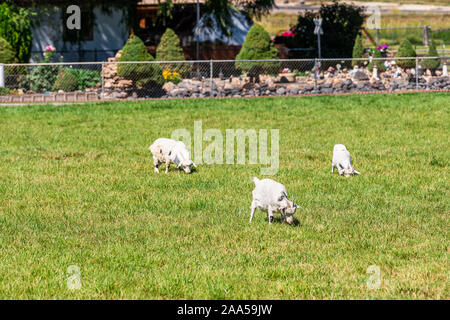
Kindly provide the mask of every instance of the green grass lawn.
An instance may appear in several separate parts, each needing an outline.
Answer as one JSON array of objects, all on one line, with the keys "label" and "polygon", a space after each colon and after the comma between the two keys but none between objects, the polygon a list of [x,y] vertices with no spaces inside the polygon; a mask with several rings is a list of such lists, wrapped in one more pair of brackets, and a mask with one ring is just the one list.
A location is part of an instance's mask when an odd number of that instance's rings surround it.
[{"label": "green grass lawn", "polygon": [[[417,299],[449,299],[448,270],[449,234],[449,93],[229,99],[173,100],[54,106],[0,107],[0,298],[130,299],[245,299],[249,298],[282,299]],[[156,137],[167,136],[176,128],[193,129],[194,120],[203,120],[203,129],[280,129],[280,170],[273,178],[283,183],[304,209],[296,214],[298,225],[290,226],[276,221],[269,227],[265,213],[257,210],[253,223],[249,224],[252,176],[262,178],[259,165],[198,165],[198,171],[190,175],[173,169],[167,174],[155,174],[148,147]],[[335,143],[344,143],[351,152],[355,167],[362,175],[347,179],[331,173],[332,148]],[[381,271],[381,289],[369,290],[366,285],[369,265],[378,265]],[[67,289],[67,267],[77,265],[81,272],[81,290]]]}]

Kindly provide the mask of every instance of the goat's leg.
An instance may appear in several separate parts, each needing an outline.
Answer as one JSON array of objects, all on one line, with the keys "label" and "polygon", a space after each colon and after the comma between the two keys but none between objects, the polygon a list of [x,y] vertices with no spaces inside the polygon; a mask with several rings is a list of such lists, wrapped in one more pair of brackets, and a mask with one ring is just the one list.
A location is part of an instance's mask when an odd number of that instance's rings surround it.
[{"label": "goat's leg", "polygon": [[332,166],[332,171],[330,172],[334,173],[334,169],[335,167],[333,163]]},{"label": "goat's leg", "polygon": [[159,173],[159,168],[158,170],[160,162],[159,161],[156,157],[153,157],[153,160],[155,168],[154,167],[154,172]]},{"label": "goat's leg", "polygon": [[170,160],[166,160],[165,164],[166,162],[166,168],[165,173],[167,174],[169,170],[170,164]]},{"label": "goat's leg", "polygon": [[256,207],[252,201],[251,208],[250,222],[251,224],[256,208]]},{"label": "goat's leg", "polygon": [[269,205],[268,210],[268,216],[269,224],[271,225],[273,221],[274,218],[273,215],[272,209]]}]

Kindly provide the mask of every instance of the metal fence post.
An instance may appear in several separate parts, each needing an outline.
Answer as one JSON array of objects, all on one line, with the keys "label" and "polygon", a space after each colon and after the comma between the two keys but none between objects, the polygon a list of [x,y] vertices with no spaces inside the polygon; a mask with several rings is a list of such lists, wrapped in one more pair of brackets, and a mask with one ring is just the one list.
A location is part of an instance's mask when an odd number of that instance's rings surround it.
[{"label": "metal fence post", "polygon": [[314,93],[318,94],[318,84],[317,86],[318,78],[317,80],[318,76],[318,65],[317,58],[315,58],[314,61],[314,70],[315,74],[314,79],[315,77],[314,89]]},{"label": "metal fence post", "polygon": [[101,85],[101,100],[104,101],[104,94],[105,96],[104,90],[105,86],[104,75],[104,62],[102,62],[101,65],[102,70],[101,71],[101,78],[102,76]]},{"label": "metal fence post", "polygon": [[213,90],[213,61],[211,58],[210,63],[210,97],[212,98],[214,97]]},{"label": "metal fence post", "polygon": [[4,70],[4,64],[2,63],[0,63],[0,87],[5,87],[5,83]]},{"label": "metal fence post", "polygon": [[416,57],[415,75],[416,87],[416,91],[420,90],[419,89],[418,74],[418,58]]}]

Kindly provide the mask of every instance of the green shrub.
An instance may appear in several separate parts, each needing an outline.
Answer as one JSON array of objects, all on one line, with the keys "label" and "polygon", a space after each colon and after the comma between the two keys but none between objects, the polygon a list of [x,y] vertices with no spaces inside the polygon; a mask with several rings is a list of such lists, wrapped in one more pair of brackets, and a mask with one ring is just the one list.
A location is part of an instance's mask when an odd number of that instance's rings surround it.
[{"label": "green shrub", "polygon": [[[57,65],[40,65],[36,66],[29,66],[30,70],[27,74],[22,77],[22,87],[26,90],[31,90],[37,92],[42,92],[51,91],[53,88],[58,75],[58,71],[60,67]],[[53,53],[53,51],[46,51],[44,54],[44,58],[43,63],[47,63],[51,61]]]},{"label": "green shrub", "polygon": [[[152,64],[119,64],[117,70],[118,76],[131,80],[135,86],[151,88],[154,87],[161,87],[164,82],[162,75],[162,71],[158,64],[150,63]],[[154,61],[154,59],[148,52],[146,47],[140,38],[134,35],[130,35],[129,39],[123,48],[119,62],[132,61]]]},{"label": "green shrub", "polygon": [[15,55],[15,53],[12,47],[5,39],[1,38],[0,39],[0,63],[8,64],[17,62]]},{"label": "green shrub", "polygon": [[[356,36],[354,47],[353,46],[352,58],[358,59],[362,58],[364,54],[364,50],[361,36],[359,33],[357,37]],[[352,66],[363,66],[363,60],[352,60]]]},{"label": "green shrub", "polygon": [[53,90],[56,91],[62,90],[65,92],[71,92],[77,90],[78,86],[78,80],[76,76],[73,72],[71,72],[69,68],[64,68],[59,71]]},{"label": "green shrub", "polygon": [[76,76],[78,85],[77,84],[77,89],[80,90],[85,90],[86,88],[93,87],[100,83],[101,83],[101,75],[99,71],[92,70],[86,69],[80,69],[68,68],[67,70]]},{"label": "green shrub", "polygon": [[[368,67],[369,71],[372,71],[375,63],[376,63],[377,69],[380,72],[385,72],[386,70],[386,68],[384,64],[384,60],[373,60],[369,63]],[[372,51],[372,57],[375,58],[381,58],[383,57],[381,53],[381,51],[376,48],[373,48]]]},{"label": "green shrub", "polygon": [[[169,28],[167,28],[161,39],[161,40],[156,50],[156,60],[161,61],[184,61],[185,59],[179,38],[173,30]],[[175,63],[173,64],[162,64],[163,71],[176,72],[180,74],[181,76],[186,77],[189,75],[190,68],[188,64]]]},{"label": "green shrub", "polygon": [[[423,68],[431,70],[434,74],[434,71],[439,67],[440,63],[440,59],[439,58],[436,58],[432,59],[424,59],[421,61],[421,65]],[[437,57],[439,56],[434,43],[432,42],[429,47],[428,54],[424,57]]]},{"label": "green shrub", "polygon": [[[416,57],[416,53],[410,41],[406,39],[402,41],[397,53],[396,57],[400,58],[401,57],[410,57],[414,58]],[[404,69],[409,68],[415,68],[416,66],[416,60],[414,59],[396,59],[396,64],[400,67]]]},{"label": "green shrub", "polygon": [[0,6],[0,37],[4,38],[12,47],[18,62],[25,63],[29,62],[31,54],[32,39],[33,39],[31,24],[30,11],[26,9],[8,5],[7,3],[2,3]]},{"label": "green shrub", "polygon": [[11,92],[12,91],[8,88],[4,87],[0,87],[0,95],[9,95]]},{"label": "green shrub", "polygon": [[[278,52],[273,43],[267,31],[261,26],[255,23],[250,29],[239,53],[236,57],[236,60],[250,60],[279,59]],[[247,73],[252,77],[258,79],[258,74],[275,74],[279,72],[281,67],[281,62],[236,62],[236,67]]]}]

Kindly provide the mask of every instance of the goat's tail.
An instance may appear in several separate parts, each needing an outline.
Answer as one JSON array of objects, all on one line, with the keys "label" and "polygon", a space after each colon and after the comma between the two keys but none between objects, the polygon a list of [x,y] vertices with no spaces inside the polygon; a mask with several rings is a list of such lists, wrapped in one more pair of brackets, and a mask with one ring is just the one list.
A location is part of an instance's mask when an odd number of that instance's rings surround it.
[{"label": "goat's tail", "polygon": [[251,180],[251,181],[255,183],[256,186],[257,182],[261,181],[256,177],[252,177]]}]

